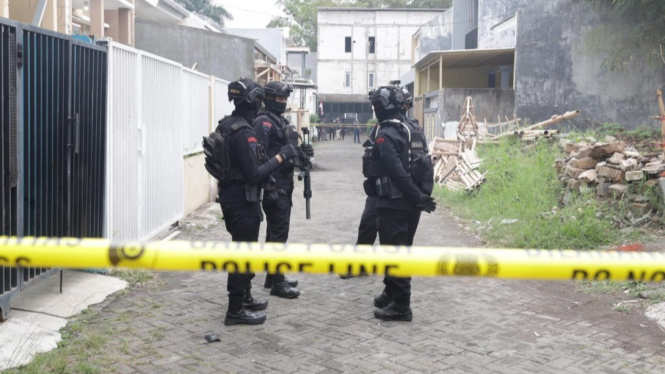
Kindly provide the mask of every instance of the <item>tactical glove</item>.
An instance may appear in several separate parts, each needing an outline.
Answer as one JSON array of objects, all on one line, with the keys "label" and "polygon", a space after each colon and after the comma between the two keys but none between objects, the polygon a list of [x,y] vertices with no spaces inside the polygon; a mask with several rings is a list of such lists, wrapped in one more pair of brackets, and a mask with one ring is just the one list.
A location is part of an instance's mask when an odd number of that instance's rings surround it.
[{"label": "tactical glove", "polygon": [[281,149],[279,154],[283,160],[285,162],[294,158],[297,157],[298,153],[296,149],[293,145],[286,145],[281,148]]},{"label": "tactical glove", "polygon": [[308,156],[310,157],[314,157],[314,150],[312,145],[310,144],[302,144],[301,147],[302,151]]},{"label": "tactical glove", "polygon": [[434,212],[436,209],[436,202],[434,198],[426,194],[421,193],[419,197],[419,202],[417,206],[417,207],[428,213]]}]

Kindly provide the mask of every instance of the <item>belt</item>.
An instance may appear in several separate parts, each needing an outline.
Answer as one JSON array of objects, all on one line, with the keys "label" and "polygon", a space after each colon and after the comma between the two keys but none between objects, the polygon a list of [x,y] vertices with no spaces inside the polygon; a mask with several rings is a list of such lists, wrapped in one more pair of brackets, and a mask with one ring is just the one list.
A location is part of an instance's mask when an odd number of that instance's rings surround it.
[{"label": "belt", "polygon": [[282,179],[293,178],[294,176],[294,172],[286,173],[274,172],[273,175],[274,177]]}]

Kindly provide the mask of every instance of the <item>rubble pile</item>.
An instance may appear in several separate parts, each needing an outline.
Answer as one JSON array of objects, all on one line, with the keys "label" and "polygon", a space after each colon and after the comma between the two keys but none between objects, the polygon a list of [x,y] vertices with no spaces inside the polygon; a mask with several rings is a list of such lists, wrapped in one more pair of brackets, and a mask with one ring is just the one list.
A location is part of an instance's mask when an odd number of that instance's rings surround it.
[{"label": "rubble pile", "polygon": [[581,191],[595,188],[598,196],[602,197],[609,196],[622,199],[628,191],[630,184],[643,181],[654,185],[658,183],[657,178],[665,174],[665,161],[662,153],[641,154],[631,147],[626,146],[626,143],[607,136],[604,142],[588,143],[583,141],[575,143],[564,139],[560,139],[560,143],[568,157],[555,160],[555,165],[561,181],[567,185],[569,190],[577,190]]}]

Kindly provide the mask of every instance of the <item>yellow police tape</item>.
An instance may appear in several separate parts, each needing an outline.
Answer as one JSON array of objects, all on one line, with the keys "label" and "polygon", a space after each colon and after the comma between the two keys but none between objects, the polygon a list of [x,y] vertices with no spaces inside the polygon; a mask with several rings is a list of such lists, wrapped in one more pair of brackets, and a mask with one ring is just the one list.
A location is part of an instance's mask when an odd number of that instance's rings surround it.
[{"label": "yellow police tape", "polygon": [[185,241],[176,241],[112,243],[102,239],[43,238],[25,237],[20,239],[13,237],[0,237],[0,266],[87,268],[123,267],[171,271],[253,271],[358,274],[362,270],[374,275],[415,276],[471,276],[525,279],[560,280],[632,280],[658,283],[665,279],[665,254],[656,252],[627,252],[466,248],[332,245],[322,244],[293,244]]}]

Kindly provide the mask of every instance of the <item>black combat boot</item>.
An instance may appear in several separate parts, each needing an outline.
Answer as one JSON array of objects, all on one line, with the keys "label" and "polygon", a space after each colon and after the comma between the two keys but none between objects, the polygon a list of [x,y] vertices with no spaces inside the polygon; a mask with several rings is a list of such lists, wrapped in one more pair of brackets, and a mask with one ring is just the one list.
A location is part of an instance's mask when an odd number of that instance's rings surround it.
[{"label": "black combat boot", "polygon": [[[272,288],[276,275],[266,274],[266,276],[264,284],[264,288],[268,288],[268,289]],[[291,287],[297,287],[298,285],[298,280],[292,279],[290,279],[286,277],[283,277],[284,281]]]},{"label": "black combat boot", "polygon": [[271,288],[270,295],[275,296],[282,298],[291,299],[297,298],[300,294],[299,290],[293,288],[285,281],[277,283],[273,283]]},{"label": "black combat boot", "polygon": [[411,308],[408,306],[399,305],[392,303],[383,309],[375,310],[374,314],[376,318],[386,321],[406,321],[411,322],[413,317]]},{"label": "black combat boot", "polygon": [[244,296],[229,296],[229,307],[225,317],[224,324],[228,326],[241,324],[252,325],[258,325],[264,323],[266,319],[265,313],[261,312],[257,312],[255,313],[248,310],[243,307],[243,302]]},{"label": "black combat boot", "polygon": [[268,305],[268,300],[265,299],[255,298],[251,295],[251,291],[248,289],[243,300],[243,307],[248,310],[253,311],[258,311],[265,310]]},{"label": "black combat boot", "polygon": [[378,296],[374,298],[374,306],[381,309],[385,308],[391,304],[394,300],[392,296],[388,294],[386,290],[384,288],[384,291]]}]

